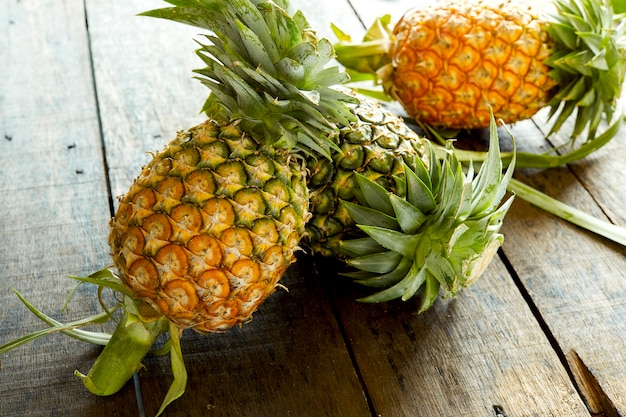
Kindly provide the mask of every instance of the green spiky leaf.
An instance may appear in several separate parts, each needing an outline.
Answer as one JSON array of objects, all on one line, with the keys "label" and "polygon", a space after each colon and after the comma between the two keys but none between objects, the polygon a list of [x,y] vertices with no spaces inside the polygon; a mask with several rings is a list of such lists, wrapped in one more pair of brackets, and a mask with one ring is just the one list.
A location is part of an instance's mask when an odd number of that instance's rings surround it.
[{"label": "green spiky leaf", "polygon": [[[496,125],[492,114],[490,126],[490,150],[477,173],[471,167],[464,171],[450,142],[446,146],[442,162],[438,161],[431,146],[428,170],[418,161],[405,165],[405,183],[398,194],[392,194],[364,176],[357,183],[367,198],[362,199],[362,213],[367,213],[367,219],[381,216],[394,218],[401,227],[390,229],[385,227],[360,224],[359,220],[355,219],[360,229],[387,251],[368,254],[364,245],[357,258],[347,258],[347,264],[369,273],[353,276],[360,283],[382,290],[359,300],[365,302],[383,302],[398,298],[405,301],[420,294],[419,312],[431,307],[441,290],[447,298],[456,295],[458,290],[474,282],[490,262],[503,240],[499,231],[502,221],[512,202],[512,197],[502,204],[515,164],[515,151],[506,172],[502,173],[502,164]],[[388,213],[387,201],[394,212]],[[424,211],[424,201],[430,202],[425,206],[430,210]],[[428,197],[418,196],[418,192],[424,193]],[[428,171],[428,180],[422,177]]]},{"label": "green spiky leaf", "polygon": [[329,40],[317,38],[301,11],[292,14],[279,5],[289,5],[286,1],[277,3],[253,0],[235,0],[226,2],[218,0],[168,2],[175,6],[149,11],[142,15],[168,19],[209,30],[213,33],[207,35],[208,45],[201,44],[198,53],[207,67],[196,71],[203,84],[212,90],[203,110],[212,111],[209,115],[242,120],[242,126],[257,139],[275,147],[293,149],[307,155],[315,155],[330,158],[334,148],[338,124],[344,125],[357,120],[346,105],[356,102],[355,96],[330,88],[349,81],[348,75],[332,64],[334,50]]}]

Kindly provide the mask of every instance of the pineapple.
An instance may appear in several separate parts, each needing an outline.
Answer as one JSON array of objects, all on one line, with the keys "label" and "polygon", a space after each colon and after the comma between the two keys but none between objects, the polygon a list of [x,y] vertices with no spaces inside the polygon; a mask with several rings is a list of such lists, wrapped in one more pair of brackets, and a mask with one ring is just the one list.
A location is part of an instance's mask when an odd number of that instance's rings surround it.
[{"label": "pineapple", "polygon": [[[359,102],[355,96],[330,88],[349,79],[338,67],[327,65],[334,55],[331,41],[317,38],[300,11],[290,15],[287,2],[273,3],[256,0],[173,1],[174,7],[151,11],[144,15],[197,24],[211,32],[197,52],[207,67],[197,71],[201,80],[212,91],[202,108],[209,120],[182,132],[146,165],[123,197],[112,221],[109,241],[116,272],[106,269],[77,280],[112,289],[123,296],[116,307],[103,306],[107,313],[66,325],[55,322],[22,300],[55,331],[64,331],[83,340],[106,345],[88,374],[76,373],[90,391],[101,396],[116,393],[140,366],[142,360],[161,334],[170,333],[169,347],[175,378],[159,413],[185,391],[186,378],[180,345],[182,331],[189,328],[202,333],[222,331],[250,320],[253,312],[275,290],[282,275],[291,263],[305,233],[305,224],[310,217],[306,159],[329,159],[337,150],[338,123],[348,124],[357,119],[347,105]],[[102,320],[121,307],[123,314],[112,336],[80,331],[74,328]],[[0,347],[0,352],[21,345],[29,336]]]},{"label": "pineapple", "polygon": [[515,166],[515,156],[503,176],[494,118],[490,119],[490,150],[476,177],[471,164],[466,173],[448,142],[446,154],[441,163],[434,154],[434,148],[428,144],[430,166],[425,165],[422,159],[415,159],[412,164],[403,162],[404,176],[396,177],[397,189],[392,193],[370,178],[356,173],[358,204],[346,201],[341,202],[366,236],[342,240],[339,250],[347,257],[347,263],[359,270],[344,274],[360,283],[381,290],[361,299],[364,302],[383,302],[398,298],[405,301],[420,294],[418,313],[432,307],[442,290],[445,298],[455,296],[459,290],[472,284],[490,263],[504,239],[499,232],[502,221],[513,201],[512,197],[500,205]]},{"label": "pineapple", "polygon": [[396,192],[395,177],[404,175],[404,164],[415,165],[419,158],[424,164],[429,165],[428,141],[418,135],[406,125],[402,119],[381,106],[376,100],[359,95],[359,104],[350,106],[351,110],[357,118],[355,122],[340,127],[337,144],[341,151],[333,154],[332,160],[309,158],[306,163],[310,171],[308,182],[310,194],[312,217],[305,227],[307,232],[305,242],[312,251],[326,256],[343,257],[340,247],[344,239],[361,234],[342,201],[358,201],[357,197],[358,193],[357,174],[372,180],[391,192]]},{"label": "pineapple", "polygon": [[[103,396],[118,391],[138,368],[158,336],[168,331],[174,380],[159,412],[185,391],[186,379],[180,345],[181,332],[187,328],[203,333],[221,331],[250,320],[251,314],[275,288],[302,242],[323,253],[344,258],[365,254],[347,238],[364,238],[368,225],[381,219],[376,202],[362,183],[366,180],[398,198],[408,195],[411,203],[424,200],[419,218],[429,225],[422,234],[451,236],[458,241],[469,235],[474,244],[457,252],[453,243],[433,249],[433,259],[451,259],[454,274],[472,269],[475,280],[480,268],[469,268],[486,248],[495,248],[500,241],[494,216],[499,218],[505,210],[496,211],[502,192],[491,197],[487,205],[481,196],[486,190],[506,188],[499,169],[487,170],[478,182],[456,188],[460,173],[457,169],[451,179],[426,140],[417,136],[398,118],[375,103],[337,86],[348,81],[347,74],[328,64],[335,56],[331,42],[317,37],[301,12],[291,12],[288,1],[268,2],[257,0],[170,0],[174,7],[149,11],[145,15],[169,19],[210,30],[196,53],[207,66],[196,71],[201,82],[212,90],[202,110],[209,116],[205,123],[181,132],[143,169],[123,198],[111,223],[109,241],[117,274],[108,269],[78,280],[113,289],[125,296],[117,307],[123,310],[122,320],[111,337],[76,331],[77,326],[102,321],[102,315],[64,326],[37,312],[55,330],[106,346],[87,376],[77,373],[89,390]],[[432,270],[432,278],[443,281],[453,279],[445,269]],[[464,207],[469,199],[482,210],[454,210],[449,208]],[[0,347],[0,353],[25,341]],[[381,224],[395,230],[397,222]],[[408,240],[404,253],[414,250]],[[423,188],[414,188],[415,175]]]},{"label": "pineapple", "polygon": [[241,131],[237,122],[221,123],[209,120],[200,125],[180,133],[162,152],[158,153],[142,171],[120,203],[111,225],[110,242],[114,262],[120,273],[121,280],[130,288],[137,299],[142,300],[164,315],[181,329],[190,328],[200,332],[221,331],[248,320],[259,305],[274,289],[287,268],[292,263],[308,216],[308,192],[302,161],[290,157],[288,153],[261,147],[254,137]]},{"label": "pineapple", "polygon": [[555,0],[556,13],[545,17],[534,12],[531,8],[509,0],[454,0],[429,6],[411,9],[390,29],[390,15],[379,18],[372,26],[361,43],[352,43],[350,37],[335,27],[340,42],[335,46],[339,61],[362,77],[368,74],[381,83],[387,95],[401,103],[407,113],[419,123],[441,128],[470,129],[488,127],[491,107],[496,118],[511,123],[528,118],[544,107],[550,107],[550,116],[555,118],[550,134],[558,131],[569,116],[576,113],[576,122],[572,134],[573,141],[587,130],[587,141],[596,139],[602,116],[606,115],[612,126],[605,131],[610,137],[615,134],[623,117],[620,98],[626,64],[626,44],[624,15],[613,15],[610,0]]}]

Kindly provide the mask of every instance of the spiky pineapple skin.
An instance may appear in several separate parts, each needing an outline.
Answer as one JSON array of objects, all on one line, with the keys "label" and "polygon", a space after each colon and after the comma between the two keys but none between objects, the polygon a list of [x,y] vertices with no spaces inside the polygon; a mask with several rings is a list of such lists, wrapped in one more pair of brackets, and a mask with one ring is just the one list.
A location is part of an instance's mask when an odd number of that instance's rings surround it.
[{"label": "spiky pineapple skin", "polygon": [[262,301],[274,291],[278,281],[292,262],[308,217],[308,193],[304,170],[300,162],[284,153],[262,147],[249,135],[242,132],[235,123],[218,123],[210,120],[179,134],[143,168],[126,195],[120,198],[119,208],[111,222],[109,241],[114,262],[124,283],[134,291],[136,297],[146,302],[181,328],[192,328],[200,333],[221,331],[249,320]]},{"label": "spiky pineapple skin", "polygon": [[511,1],[471,0],[446,2],[442,4],[410,10],[394,27],[395,42],[391,51],[392,71],[387,87],[389,93],[402,104],[410,116],[421,122],[452,128],[483,128],[489,126],[490,106],[496,118],[511,123],[531,117],[552,99],[557,82],[548,75],[550,68],[543,63],[553,52],[553,43],[545,29],[547,24],[529,9],[515,4]]},{"label": "spiky pineapple skin", "polygon": [[331,161],[321,158],[309,158],[306,163],[309,170],[308,186],[310,193],[312,219],[306,225],[307,243],[313,251],[326,256],[341,257],[340,248],[343,239],[361,234],[340,200],[357,201],[357,187],[354,173],[358,173],[378,183],[391,192],[395,192],[396,188],[394,176],[400,177],[404,175],[403,161],[409,162],[415,158],[421,158],[428,167],[428,160],[425,147],[426,139],[420,136],[407,125],[403,119],[370,98],[359,96],[359,104],[349,106],[350,110],[357,118],[356,122],[340,127],[337,144],[341,151],[333,153]]}]

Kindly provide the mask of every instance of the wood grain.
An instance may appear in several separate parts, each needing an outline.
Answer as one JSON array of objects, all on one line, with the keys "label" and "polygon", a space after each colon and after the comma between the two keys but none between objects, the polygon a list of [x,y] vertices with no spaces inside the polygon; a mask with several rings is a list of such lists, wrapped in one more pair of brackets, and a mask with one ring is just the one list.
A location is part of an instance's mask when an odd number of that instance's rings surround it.
[{"label": "wood grain", "polygon": [[416,316],[417,302],[394,302],[378,305],[359,304],[353,300],[366,290],[332,284],[336,289],[337,305],[358,365],[377,413],[386,416],[495,416],[498,409],[507,416],[585,416],[589,415],[555,352],[501,262],[496,260],[474,286],[461,292],[456,299],[438,301],[432,309]]},{"label": "wood grain", "polygon": [[[65,314],[60,310],[69,292],[76,284],[65,276],[90,273],[109,264],[106,245],[107,225],[110,214],[91,70],[84,11],[80,2],[10,2],[0,5],[0,24],[3,44],[0,50],[0,190],[0,272],[0,344],[44,327],[18,300],[11,288],[18,290],[36,306],[58,320],[67,321],[92,314],[98,308],[94,288],[81,287]],[[125,402],[132,411],[135,402],[133,391],[128,391],[113,398],[98,398],[86,391],[79,379],[72,375],[76,368],[86,373],[100,349],[59,335],[38,340],[2,356],[0,376],[0,413],[3,417],[20,416],[52,416],[69,415],[69,411],[84,416],[118,416],[119,404]]]}]

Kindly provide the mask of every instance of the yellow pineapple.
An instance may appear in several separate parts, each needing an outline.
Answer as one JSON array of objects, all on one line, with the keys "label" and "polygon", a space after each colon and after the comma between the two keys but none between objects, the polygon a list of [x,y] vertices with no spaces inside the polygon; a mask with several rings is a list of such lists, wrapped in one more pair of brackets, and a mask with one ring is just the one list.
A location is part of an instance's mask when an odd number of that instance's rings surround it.
[{"label": "yellow pineapple", "polygon": [[379,18],[372,26],[361,43],[352,43],[348,35],[335,28],[340,41],[336,46],[339,61],[359,75],[370,74],[381,84],[387,94],[401,103],[409,115],[418,122],[437,127],[460,129],[484,128],[489,125],[490,107],[496,118],[511,123],[530,117],[543,107],[549,106],[555,119],[551,133],[559,129],[570,115],[576,113],[576,123],[572,135],[573,140],[587,130],[587,140],[595,139],[603,114],[613,123],[607,134],[614,135],[623,117],[620,96],[626,68],[625,24],[622,15],[613,15],[610,0],[555,0],[556,13],[545,16],[533,11],[531,7],[508,0],[453,0],[410,10],[390,29],[390,15]]},{"label": "yellow pineapple", "polygon": [[211,332],[223,330],[248,320],[260,304],[274,289],[287,268],[292,262],[308,216],[308,194],[302,162],[280,152],[270,152],[271,148],[261,149],[255,139],[239,129],[237,122],[221,123],[210,120],[182,133],[148,164],[122,199],[112,223],[110,238],[113,260],[119,271],[121,280],[133,291],[135,297],[146,302],[182,329],[191,328],[200,332]]}]

